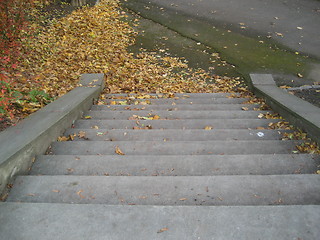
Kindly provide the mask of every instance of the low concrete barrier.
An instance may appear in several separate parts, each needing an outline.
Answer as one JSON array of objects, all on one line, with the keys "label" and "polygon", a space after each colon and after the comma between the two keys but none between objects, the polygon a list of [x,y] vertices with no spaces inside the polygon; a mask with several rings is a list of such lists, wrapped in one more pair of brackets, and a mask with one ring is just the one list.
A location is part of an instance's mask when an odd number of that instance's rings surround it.
[{"label": "low concrete barrier", "polygon": [[312,104],[292,95],[276,86],[276,84],[271,74],[249,74],[252,81],[253,91],[256,96],[264,98],[269,106],[274,110],[280,113],[284,117],[293,125],[298,127],[307,132],[311,138],[319,144],[320,144],[320,109]]},{"label": "low concrete barrier", "polygon": [[0,196],[4,191],[8,183],[12,182],[15,176],[26,174],[34,161],[36,155],[43,154],[54,140],[55,141],[66,129],[70,127],[75,120],[82,116],[83,112],[89,109],[93,103],[99,96],[104,87],[105,79],[104,74],[83,74],[80,79],[79,86],[60,98],[41,109],[20,122],[15,126],[9,128],[0,133]]}]

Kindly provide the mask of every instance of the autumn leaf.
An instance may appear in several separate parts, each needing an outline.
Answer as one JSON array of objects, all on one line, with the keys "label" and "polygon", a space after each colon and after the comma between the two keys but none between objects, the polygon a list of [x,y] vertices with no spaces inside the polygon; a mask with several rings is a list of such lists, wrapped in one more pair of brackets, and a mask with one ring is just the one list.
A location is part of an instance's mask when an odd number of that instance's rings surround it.
[{"label": "autumn leaf", "polygon": [[168,231],[168,228],[164,228],[160,229],[157,233],[161,233],[165,231]]},{"label": "autumn leaf", "polygon": [[58,141],[62,142],[63,141],[68,141],[69,139],[69,138],[65,136],[60,136],[62,137],[58,137]]},{"label": "autumn leaf", "polygon": [[121,155],[125,155],[121,150],[118,145],[117,147],[116,145],[115,152],[116,154]]},{"label": "autumn leaf", "polygon": [[80,138],[86,138],[86,132],[82,131],[79,131],[78,136]]},{"label": "autumn leaf", "polygon": [[78,196],[79,194],[79,197],[83,199],[84,198],[86,198],[81,194],[83,191],[84,190],[79,190],[77,193]]},{"label": "autumn leaf", "polygon": [[76,136],[76,134],[72,134],[68,136],[62,136],[58,137],[58,141],[62,142],[63,141],[73,141],[75,136]]},{"label": "autumn leaf", "polygon": [[208,130],[212,130],[214,128],[211,126],[205,126],[205,128],[203,129]]}]

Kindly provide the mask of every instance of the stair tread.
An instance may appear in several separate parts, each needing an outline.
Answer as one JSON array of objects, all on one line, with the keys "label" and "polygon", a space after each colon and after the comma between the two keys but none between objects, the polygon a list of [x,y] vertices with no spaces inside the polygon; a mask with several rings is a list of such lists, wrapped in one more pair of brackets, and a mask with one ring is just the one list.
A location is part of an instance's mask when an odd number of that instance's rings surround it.
[{"label": "stair tread", "polygon": [[[238,93],[229,93],[217,92],[215,93],[174,93],[169,95],[173,96],[171,98],[177,97],[178,98],[208,98],[214,97],[219,98],[234,97],[238,97],[241,95]],[[138,94],[132,93],[120,93],[116,94],[112,93],[113,94],[104,94],[104,98],[110,99],[114,99],[118,97],[134,97],[139,99],[139,98],[143,97],[144,98],[148,96],[154,97],[162,99],[162,98],[165,99],[169,98],[166,96],[169,94],[165,94],[159,93],[160,94],[154,93],[142,93]]]},{"label": "stair tread", "polygon": [[203,129],[207,126],[211,126],[215,129],[247,129],[249,128],[254,129],[260,127],[268,128],[270,123],[275,123],[281,121],[278,119],[222,119],[193,119],[165,120],[143,120],[139,121],[135,120],[98,120],[90,119],[88,120],[79,120],[75,121],[74,128],[92,128],[96,127],[100,128],[117,129],[124,129],[128,128],[131,129],[134,127],[138,127],[142,128],[146,126],[151,126],[152,129]]},{"label": "stair tread", "polygon": [[136,176],[195,176],[226,175],[238,174],[239,175],[253,175],[298,174],[315,173],[320,165],[320,156],[315,155],[297,154],[280,154],[264,155],[260,154],[258,155],[219,155],[211,156],[207,155],[189,156],[145,156],[141,155],[121,156],[107,155],[103,156],[91,155],[45,155],[39,156],[34,164],[30,173],[32,175],[106,175],[115,176],[119,175]]},{"label": "stair tread", "polygon": [[15,182],[15,185],[6,201],[33,202],[72,203],[80,203],[85,204],[89,203],[104,204],[117,204],[156,205],[267,205],[301,205],[320,204],[320,175],[314,174],[301,174],[297,175],[250,175],[202,176],[128,176],[19,176]]},{"label": "stair tread", "polygon": [[184,98],[186,99],[180,98],[176,99],[172,98],[168,98],[148,99],[131,99],[133,100],[127,99],[107,99],[103,101],[106,104],[118,103],[122,105],[139,104],[143,103],[155,105],[160,104],[166,104],[170,105],[175,104],[186,104],[190,105],[195,104],[222,104],[220,103],[229,104],[242,104],[249,100],[247,99],[249,98],[226,98],[216,97],[213,97],[209,98]]},{"label": "stair tread", "polygon": [[132,110],[136,109],[143,110],[168,110],[172,111],[181,110],[188,110],[195,111],[199,110],[200,111],[209,110],[213,111],[214,110],[242,110],[242,107],[248,108],[248,110],[252,110],[255,108],[259,108],[259,104],[243,104],[239,103],[231,104],[199,104],[195,103],[193,104],[188,104],[190,105],[185,104],[173,105],[162,104],[152,105],[93,105],[91,109],[94,110]]},{"label": "stair tread", "polygon": [[51,147],[51,151],[53,154],[72,155],[78,154],[89,155],[99,154],[104,155],[116,154],[116,148],[119,148],[125,155],[212,155],[245,154],[258,154],[291,153],[296,150],[295,146],[301,141],[262,140],[264,141],[247,140],[228,140],[226,141],[216,140],[214,141],[114,141],[78,141],[56,142],[52,143]]},{"label": "stair tread", "polygon": [[[264,129],[260,130],[254,129],[214,129],[210,131],[203,129],[149,129],[148,130],[140,129],[139,131],[131,129],[79,129],[69,128],[64,134],[65,136],[74,135],[74,141],[79,140],[84,141],[88,140],[107,141],[111,140],[114,141],[140,141],[155,140],[180,141],[199,141],[222,140],[280,140],[284,132],[292,132],[288,130],[280,130]],[[79,133],[85,134],[85,138],[81,135],[78,137]]]},{"label": "stair tread", "polygon": [[317,225],[320,221],[320,206],[311,205],[307,206],[234,206],[228,207],[218,206],[117,206],[87,204],[57,204],[9,203],[0,203],[0,231],[3,239],[35,240],[54,239],[88,239],[103,240],[108,239],[117,240],[130,239],[134,240],[149,239],[236,239],[242,240],[253,239],[317,239],[320,234],[320,229]]},{"label": "stair tread", "polygon": [[115,111],[109,110],[92,110],[87,112],[83,115],[92,117],[94,119],[129,119],[136,116],[137,119],[144,117],[148,117],[157,115],[161,119],[174,119],[172,120],[179,119],[258,119],[259,114],[266,114],[271,111],[252,111],[234,110],[230,110],[202,111],[198,110],[196,111],[188,110],[166,111],[156,110],[158,111],[150,111],[142,110],[138,111],[132,110]]}]

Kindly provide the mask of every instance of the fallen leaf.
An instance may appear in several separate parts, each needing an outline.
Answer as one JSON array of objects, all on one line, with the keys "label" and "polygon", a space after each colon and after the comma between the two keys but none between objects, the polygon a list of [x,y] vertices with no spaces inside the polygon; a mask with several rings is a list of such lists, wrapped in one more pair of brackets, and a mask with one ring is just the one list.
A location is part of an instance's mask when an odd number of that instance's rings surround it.
[{"label": "fallen leaf", "polygon": [[214,128],[211,126],[205,126],[205,128],[203,129],[208,130],[212,130]]},{"label": "fallen leaf", "polygon": [[80,138],[86,138],[86,132],[82,131],[79,131],[78,136]]},{"label": "fallen leaf", "polygon": [[245,111],[248,111],[250,109],[247,107],[242,107],[241,109]]},{"label": "fallen leaf", "polygon": [[115,152],[116,154],[121,155],[125,155],[121,150],[118,145],[117,147],[116,145]]},{"label": "fallen leaf", "polygon": [[63,141],[69,141],[69,137],[63,136],[59,137],[58,136],[58,141],[62,142]]},{"label": "fallen leaf", "polygon": [[168,228],[164,228],[160,229],[157,233],[161,233],[165,231],[168,231]]},{"label": "fallen leaf", "polygon": [[80,197],[80,198],[84,199],[82,198],[86,198],[81,194],[83,191],[84,190],[79,190],[77,193]]}]

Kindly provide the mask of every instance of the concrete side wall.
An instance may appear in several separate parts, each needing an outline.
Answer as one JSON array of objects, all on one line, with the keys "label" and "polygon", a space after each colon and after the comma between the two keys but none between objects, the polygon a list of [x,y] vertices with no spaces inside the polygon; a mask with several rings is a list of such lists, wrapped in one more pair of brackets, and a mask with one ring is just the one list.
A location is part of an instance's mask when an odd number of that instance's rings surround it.
[{"label": "concrete side wall", "polygon": [[15,176],[26,174],[31,166],[36,155],[42,154],[47,150],[51,143],[57,139],[75,120],[82,116],[83,112],[89,109],[93,103],[98,97],[104,86],[104,74],[82,74],[80,81],[80,86],[74,89],[62,97],[51,103],[22,121],[15,126],[11,127],[0,133],[0,195],[5,191],[8,183],[12,182]]},{"label": "concrete side wall", "polygon": [[264,98],[269,106],[274,110],[282,115],[288,121],[293,125],[298,127],[307,132],[310,137],[320,145],[320,109],[317,107],[293,95],[292,95],[277,87],[272,77],[272,75],[268,74],[250,74],[252,82],[252,89],[256,96]]}]

